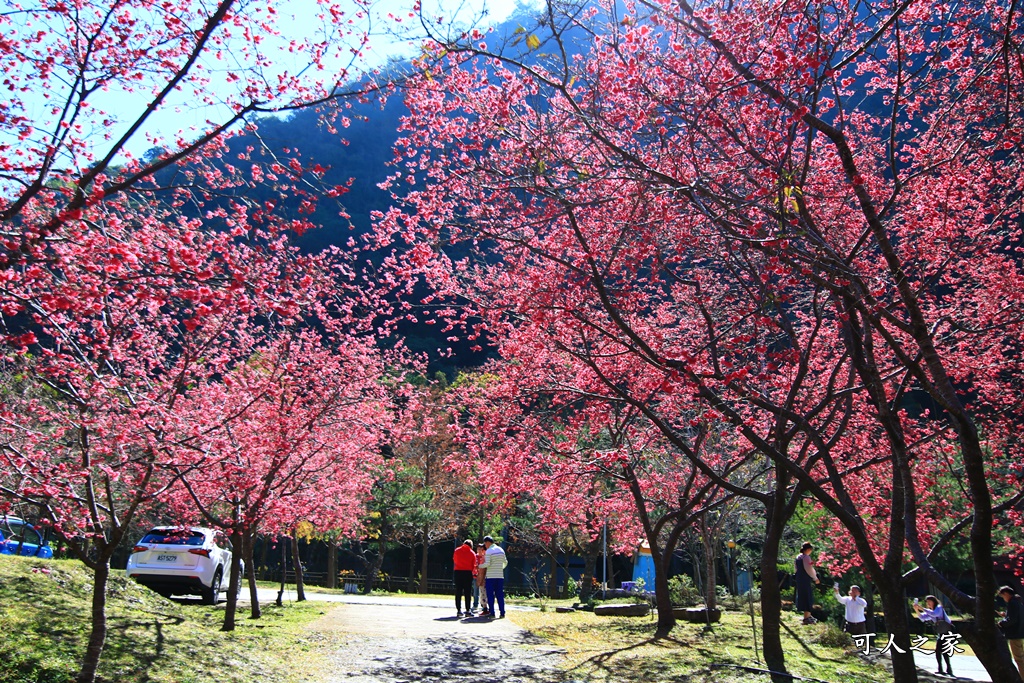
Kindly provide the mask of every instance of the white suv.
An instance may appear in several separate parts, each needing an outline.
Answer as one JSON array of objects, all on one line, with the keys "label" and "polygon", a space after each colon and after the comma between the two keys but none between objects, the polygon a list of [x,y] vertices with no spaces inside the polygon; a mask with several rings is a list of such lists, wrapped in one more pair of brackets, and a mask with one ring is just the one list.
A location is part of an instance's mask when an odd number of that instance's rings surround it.
[{"label": "white suv", "polygon": [[154,528],[135,545],[127,564],[126,575],[167,598],[174,594],[200,594],[205,604],[217,604],[222,587],[229,577],[232,549],[231,543],[223,532],[199,527],[174,527],[163,526]]}]

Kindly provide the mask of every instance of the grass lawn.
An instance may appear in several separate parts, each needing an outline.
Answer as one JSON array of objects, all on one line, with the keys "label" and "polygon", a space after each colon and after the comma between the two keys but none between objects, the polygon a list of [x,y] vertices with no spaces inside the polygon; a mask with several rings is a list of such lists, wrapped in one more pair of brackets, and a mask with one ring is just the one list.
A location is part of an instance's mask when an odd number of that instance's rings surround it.
[{"label": "grass lawn", "polygon": [[[127,580],[121,572],[114,572],[108,594],[108,639],[98,675],[101,683],[205,683],[213,671],[218,680],[228,682],[295,683],[320,680],[343,636],[317,628],[313,623],[332,607],[322,602],[288,603],[283,609],[265,605],[263,619],[250,621],[242,610],[234,633],[219,632],[224,606],[203,606],[197,601],[169,601]],[[712,667],[712,663],[764,667],[755,659],[748,614],[728,611],[713,630],[705,632],[699,625],[680,624],[667,639],[653,640],[654,618],[598,617],[589,612],[556,614],[552,607],[570,602],[515,598],[514,602],[543,608],[535,611],[509,611],[510,620],[565,651],[563,667],[566,680],[711,683],[767,680],[765,675]],[[88,637],[91,573],[79,562],[0,556],[0,683],[72,683]],[[818,642],[825,626],[800,627],[796,614],[784,616],[785,645],[791,673],[841,683],[881,683],[891,680],[890,674],[838,649]],[[397,594],[416,599],[420,594]]]},{"label": "grass lawn", "polygon": [[[287,604],[283,609],[265,605],[263,619],[250,621],[247,610],[240,612],[235,632],[220,633],[224,604],[213,607],[193,602],[167,600],[125,578],[123,572],[114,571],[108,594],[108,637],[99,670],[99,680],[108,683],[206,683],[212,674],[219,681],[280,683],[313,680],[329,645],[330,635],[308,633],[306,627],[322,615],[327,606],[321,603]],[[92,575],[79,561],[48,561],[0,555],[0,678],[0,683],[69,683],[74,680],[88,638]]]},{"label": "grass lawn", "polygon": [[[712,663],[765,668],[764,662],[755,659],[749,614],[727,611],[711,631],[705,631],[701,625],[679,623],[667,639],[653,640],[655,625],[653,617],[632,618],[596,616],[590,612],[559,614],[552,611],[532,612],[509,612],[508,616],[513,622],[565,650],[564,667],[568,678],[589,681],[616,681],[639,680],[649,683],[665,681],[710,682],[767,680],[767,676],[728,668],[711,668]],[[790,673],[813,678],[846,683],[891,682],[891,674],[837,648],[820,644],[816,641],[825,631],[824,625],[802,626],[795,615],[784,615],[783,641]],[[761,643],[758,623],[758,648]]]}]

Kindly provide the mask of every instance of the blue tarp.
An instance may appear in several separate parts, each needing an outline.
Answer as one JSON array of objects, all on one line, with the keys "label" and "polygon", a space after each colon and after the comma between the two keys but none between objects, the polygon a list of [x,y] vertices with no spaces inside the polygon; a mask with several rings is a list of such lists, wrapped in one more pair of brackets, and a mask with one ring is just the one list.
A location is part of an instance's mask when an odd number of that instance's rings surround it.
[{"label": "blue tarp", "polygon": [[652,590],[655,582],[655,567],[652,556],[646,553],[639,553],[635,562],[632,579],[635,583],[638,579],[643,579],[646,590]]}]

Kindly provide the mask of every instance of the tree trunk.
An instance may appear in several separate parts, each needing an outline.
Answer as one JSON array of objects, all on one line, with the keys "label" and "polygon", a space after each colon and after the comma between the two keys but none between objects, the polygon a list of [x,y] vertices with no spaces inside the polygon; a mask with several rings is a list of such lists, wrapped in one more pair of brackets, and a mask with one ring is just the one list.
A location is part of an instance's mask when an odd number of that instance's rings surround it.
[{"label": "tree trunk", "polygon": [[[910,649],[910,638],[906,599],[903,589],[899,582],[876,582],[885,617],[886,630],[894,640],[895,645],[905,652],[901,654],[893,647],[889,653],[892,659],[894,683],[918,683],[917,670],[914,660],[913,653]],[[879,647],[884,647],[886,643],[875,643]]]},{"label": "tree trunk", "polygon": [[600,552],[600,546],[595,542],[591,542],[587,547],[584,559],[584,569],[580,579],[579,592],[579,598],[580,602],[587,602],[593,592],[597,565]]},{"label": "tree trunk", "polygon": [[90,635],[86,651],[79,674],[76,679],[77,683],[94,683],[98,664],[104,648],[107,631],[107,625],[105,612],[106,588],[110,570],[109,563],[109,558],[100,558],[95,567],[94,573]]},{"label": "tree trunk", "polygon": [[[667,577],[670,559],[675,547],[674,542],[663,551],[659,546],[658,533],[648,514],[644,496],[632,465],[626,464],[623,469],[634,503],[634,507],[640,518],[646,539],[649,545],[655,567],[655,590],[658,615],[656,637],[665,637],[675,625],[675,617],[672,609]],[[672,535],[678,540],[679,529]]]},{"label": "tree trunk", "polygon": [[244,542],[244,537],[240,531],[233,530],[231,534],[232,547],[239,550],[232,553],[230,568],[228,594],[222,631],[229,632],[234,630],[238,596],[241,577],[241,555],[244,551],[242,547]]},{"label": "tree trunk", "polygon": [[[784,487],[781,492],[777,491],[766,508],[767,517],[764,542],[760,558],[762,626],[762,640],[765,662],[769,670],[783,674],[787,673],[785,662],[785,653],[781,640],[781,593],[777,573],[780,542],[782,537],[786,520],[782,510],[785,491]],[[773,683],[789,683],[789,677],[773,675]]]},{"label": "tree trunk", "polygon": [[427,582],[428,576],[428,560],[430,543],[429,542],[429,526],[424,526],[422,532],[422,552],[420,576],[418,590],[420,594],[428,593],[428,588]]},{"label": "tree trunk", "polygon": [[966,643],[972,648],[994,683],[1018,683],[1022,680],[1011,657],[1005,639],[1000,632],[995,641],[988,641],[983,637],[981,637],[974,621],[962,625],[959,631],[963,636]]},{"label": "tree trunk", "polygon": [[713,546],[712,539],[705,538],[704,544],[704,559],[706,588],[705,595],[706,606],[709,611],[717,608],[717,572],[715,548]]},{"label": "tree trunk", "polygon": [[298,538],[294,533],[291,537],[291,544],[297,594],[297,602],[301,602],[306,600],[304,593],[304,589],[303,572],[299,554]]},{"label": "tree trunk", "polygon": [[876,632],[874,600],[875,596],[873,582],[869,579],[864,582],[865,585],[862,588],[862,595],[867,603],[867,607],[865,611],[867,633]]},{"label": "tree trunk", "polygon": [[247,580],[250,596],[250,619],[261,619],[261,607],[259,602],[256,581],[256,575],[255,564],[253,560],[255,540],[255,536],[248,533],[244,543],[245,575]]},{"label": "tree trunk", "polygon": [[334,537],[330,537],[327,541],[328,556],[327,557],[327,588],[334,589],[337,587],[338,572],[337,565],[337,561],[338,545],[337,541]]},{"label": "tree trunk", "polygon": [[665,637],[674,627],[676,622],[668,584],[668,564],[671,552],[665,554],[664,562],[660,561],[660,555],[655,557],[655,600],[657,611],[657,624],[655,637]]},{"label": "tree trunk", "polygon": [[377,552],[369,566],[363,590],[364,594],[370,594],[374,588],[382,565],[386,548],[385,542],[379,542]]},{"label": "tree trunk", "polygon": [[[691,553],[691,557],[693,561],[694,579],[694,585],[696,590],[701,594],[705,594],[704,581],[700,567],[701,567],[701,563],[698,559],[696,553]],[[703,554],[703,550],[701,548],[701,554]]]},{"label": "tree trunk", "polygon": [[549,552],[550,557],[549,570],[549,578],[547,588],[547,594],[549,598],[557,598],[558,572],[557,558],[558,548],[555,539],[553,538],[550,545]]},{"label": "tree trunk", "polygon": [[278,543],[280,550],[280,587],[275,604],[279,607],[283,607],[283,597],[286,585],[287,561],[287,552],[286,543],[287,537],[282,536],[278,538]]},{"label": "tree trunk", "polygon": [[416,546],[410,543],[409,550],[408,577],[406,591],[411,593],[417,588],[416,576]]}]

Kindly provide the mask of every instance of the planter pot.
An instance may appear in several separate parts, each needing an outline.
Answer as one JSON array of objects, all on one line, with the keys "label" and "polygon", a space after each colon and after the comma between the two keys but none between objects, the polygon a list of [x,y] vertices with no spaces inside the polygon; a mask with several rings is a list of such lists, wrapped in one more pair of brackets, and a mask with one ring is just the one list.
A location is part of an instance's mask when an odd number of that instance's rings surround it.
[{"label": "planter pot", "polygon": [[650,613],[650,606],[645,604],[628,604],[624,605],[603,605],[595,606],[593,611],[596,615],[613,616],[645,616]]},{"label": "planter pot", "polygon": [[720,621],[722,613],[720,609],[712,609],[709,614],[705,608],[676,608],[672,611],[677,619],[693,623],[716,623]]}]

